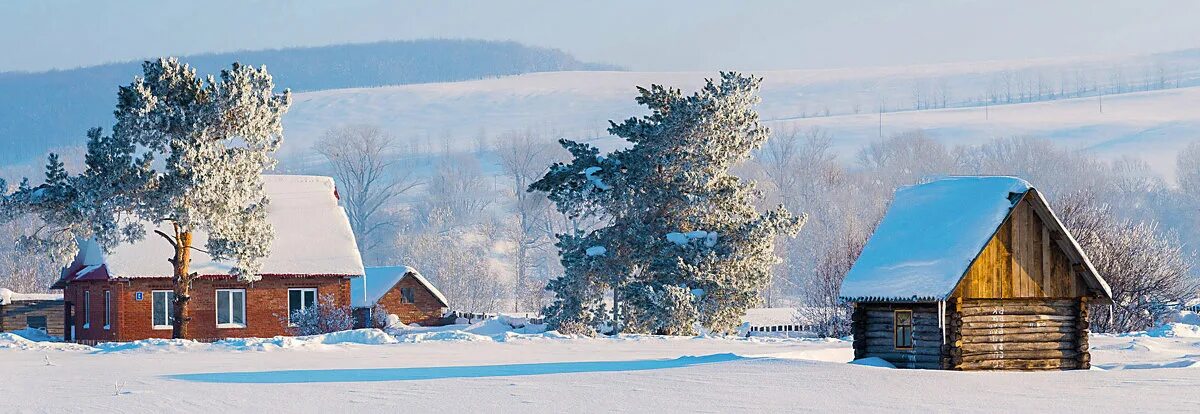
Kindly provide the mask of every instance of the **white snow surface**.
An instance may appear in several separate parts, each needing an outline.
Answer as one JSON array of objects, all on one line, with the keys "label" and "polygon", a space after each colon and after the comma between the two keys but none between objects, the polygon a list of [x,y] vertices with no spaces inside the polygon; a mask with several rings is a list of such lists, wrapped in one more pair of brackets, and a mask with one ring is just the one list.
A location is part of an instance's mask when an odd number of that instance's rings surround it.
[{"label": "white snow surface", "polygon": [[600,167],[592,166],[594,167],[589,167],[582,171],[586,178],[597,188],[601,190],[607,190],[612,187],[605,183],[598,177],[593,175],[603,169]]},{"label": "white snow surface", "polygon": [[706,246],[713,247],[719,239],[719,233],[715,232],[710,232],[702,230],[697,230],[685,233],[675,232],[667,233],[665,236],[667,240],[678,245],[686,245],[692,240],[699,239],[703,239]]},{"label": "white snow surface", "polygon": [[18,293],[6,288],[0,288],[0,305],[7,305],[14,301],[56,300],[62,300],[63,298],[62,293]]},{"label": "white snow surface", "polygon": [[786,325],[797,324],[797,308],[788,308],[780,307],[778,308],[751,308],[746,310],[746,313],[741,320],[749,323],[753,326],[765,326]]},{"label": "white snow surface", "polygon": [[[268,208],[268,219],[275,232],[269,256],[263,260],[262,274],[289,275],[364,275],[364,269],[347,216],[335,196],[335,185],[332,178],[319,176],[277,175],[263,175],[264,188],[270,201]],[[147,224],[147,237],[138,242],[122,244],[108,254],[103,254],[94,242],[86,241],[81,246],[80,258],[85,266],[105,265],[111,277],[170,277],[172,270],[166,259],[172,256],[171,247],[157,235],[152,234],[155,224]],[[202,275],[226,275],[232,268],[232,263],[215,261],[204,252],[193,250],[191,270]],[[198,232],[194,237],[194,245],[202,249],[208,239],[205,233]],[[164,227],[164,231],[170,234],[170,230]]]},{"label": "white snow surface", "polygon": [[1012,192],[1022,194],[1032,188],[1028,182],[1014,177],[991,176],[987,177],[950,177],[932,182],[899,189],[879,226],[846,276],[841,292],[842,298],[886,298],[890,299],[943,298],[954,288],[973,260],[988,242],[1013,207],[1013,202],[1009,197]]},{"label": "white snow surface", "polygon": [[[391,332],[367,329],[304,337],[229,339],[210,344],[178,340],[153,340],[89,346],[30,340],[10,333],[0,334],[0,372],[18,381],[0,381],[0,395],[6,412],[328,412],[628,412],[995,412],[998,406],[1009,412],[1198,412],[1200,404],[1189,391],[1200,387],[1200,369],[1179,369],[1200,367],[1200,339],[1141,335],[1092,335],[1093,370],[1066,372],[970,372],[882,369],[878,360],[852,361],[851,343],[842,340],[626,335],[608,338],[573,337],[542,331],[540,324],[517,327],[517,319],[490,319],[471,325],[407,329]],[[1055,390],[1053,399],[1029,390]]]},{"label": "white snow surface", "polygon": [[896,368],[893,364],[883,359],[876,357],[868,357],[852,361],[849,363],[856,365],[876,367],[885,368]]},{"label": "white snow surface", "polygon": [[365,267],[365,276],[362,281],[352,281],[351,297],[353,307],[369,307],[373,305],[407,275],[411,275],[420,283],[429,289],[435,297],[448,306],[448,301],[444,295],[415,269],[407,266],[386,266],[382,267]]},{"label": "white snow surface", "polygon": [[606,254],[607,250],[604,246],[591,246],[585,250],[586,256],[601,256]]}]

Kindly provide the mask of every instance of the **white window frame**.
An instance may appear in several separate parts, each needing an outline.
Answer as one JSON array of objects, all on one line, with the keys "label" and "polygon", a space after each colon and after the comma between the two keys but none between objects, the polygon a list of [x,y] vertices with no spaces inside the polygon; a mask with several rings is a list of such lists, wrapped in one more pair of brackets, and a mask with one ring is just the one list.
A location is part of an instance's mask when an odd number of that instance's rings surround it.
[{"label": "white window frame", "polygon": [[[235,329],[246,328],[246,289],[217,289],[214,298],[214,319],[216,322],[216,327],[220,329]],[[228,314],[231,322],[227,323],[222,323],[219,319],[219,309],[215,308],[219,305],[219,297],[223,293],[230,293]],[[240,292],[242,298],[241,307],[243,323],[232,323],[235,306],[233,299],[233,292]]]},{"label": "white window frame", "polygon": [[[174,327],[171,325],[170,310],[173,306],[170,300],[169,300],[174,291],[170,290],[151,290],[151,317],[152,329],[157,330],[170,330]],[[165,308],[161,311],[165,313],[164,320],[169,324],[163,325],[154,325],[154,315],[158,310],[154,307],[155,297],[158,293],[167,293],[167,300],[165,304]]]},{"label": "white window frame", "polygon": [[111,290],[104,290],[104,321],[103,330],[111,330]]},{"label": "white window frame", "polygon": [[[296,325],[290,321],[292,311],[290,307],[290,298],[293,291],[308,292],[313,292],[313,306],[316,306],[319,301],[319,297],[317,293],[317,288],[288,288],[288,298],[286,306],[286,312],[288,316],[288,327],[295,327]],[[300,307],[301,306],[300,310],[304,310],[308,308],[304,303],[303,296],[303,292],[301,295]]]},{"label": "white window frame", "polygon": [[83,329],[90,329],[90,290],[84,290],[83,307]]}]

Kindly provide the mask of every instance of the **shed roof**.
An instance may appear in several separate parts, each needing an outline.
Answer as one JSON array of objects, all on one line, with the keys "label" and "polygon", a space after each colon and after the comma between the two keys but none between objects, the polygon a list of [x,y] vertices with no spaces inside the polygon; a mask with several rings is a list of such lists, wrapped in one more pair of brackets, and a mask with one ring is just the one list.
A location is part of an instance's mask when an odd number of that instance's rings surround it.
[{"label": "shed roof", "polygon": [[[346,213],[338,203],[332,178],[319,176],[275,175],[263,175],[263,185],[270,202],[267,208],[268,220],[276,233],[268,256],[264,259],[260,274],[269,275],[331,275],[356,276],[364,274],[364,268]],[[166,260],[172,256],[172,247],[159,238],[151,235],[137,242],[122,244],[105,254],[96,243],[89,240],[82,241],[71,273],[62,275],[66,279],[78,279],[105,272],[115,278],[168,277],[172,276],[172,268]],[[233,263],[217,261],[202,251],[193,251],[190,270],[201,275],[227,275],[233,267]],[[194,236],[194,245],[203,248],[207,241],[207,233],[197,232]],[[161,227],[154,223],[146,223],[148,231]]]},{"label": "shed roof", "polygon": [[21,293],[15,292],[6,288],[0,288],[0,305],[8,305],[15,301],[33,301],[62,300],[63,296],[62,293]]},{"label": "shed roof", "polygon": [[411,277],[430,291],[433,296],[441,302],[442,306],[449,307],[448,301],[444,295],[415,269],[411,267],[402,266],[367,267],[362,281],[354,281],[351,291],[352,306],[361,308],[373,306],[389,291],[395,287],[398,283],[406,277]]},{"label": "shed roof", "polygon": [[974,176],[970,177],[951,177],[924,184],[900,188],[881,222],[845,278],[841,291],[841,298],[854,301],[872,300],[885,301],[934,301],[946,299],[1022,197],[1031,193],[1030,201],[1047,226],[1065,235],[1064,249],[1073,262],[1082,264],[1087,282],[1110,298],[1111,292],[1078,245],[1034,188],[1021,178],[997,176]]}]

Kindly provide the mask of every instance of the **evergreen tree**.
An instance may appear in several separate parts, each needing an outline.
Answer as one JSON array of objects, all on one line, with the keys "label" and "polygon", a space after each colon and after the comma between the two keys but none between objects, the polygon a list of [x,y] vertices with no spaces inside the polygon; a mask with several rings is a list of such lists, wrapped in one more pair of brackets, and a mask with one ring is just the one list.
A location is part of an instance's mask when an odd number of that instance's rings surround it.
[{"label": "evergreen tree", "polygon": [[[192,243],[197,230],[208,234],[204,251],[217,260],[232,260],[235,264],[231,272],[244,281],[257,281],[262,258],[267,256],[274,233],[266,218],[267,199],[261,181],[262,172],[276,165],[272,156],[282,141],[282,116],[290,105],[290,93],[275,94],[273,80],[264,67],[259,69],[235,63],[217,77],[199,77],[195,70],[173,58],[144,63],[142,77],[119,89],[113,136],[104,136],[98,128],[89,131],[84,173],[69,178],[55,154],[48,159],[46,183],[32,189],[27,184],[3,201],[25,213],[37,214],[48,228],[22,238],[26,248],[47,251],[65,263],[77,252],[76,239],[92,239],[108,251],[119,243],[144,238],[147,222],[160,227],[152,230],[172,246],[173,285],[175,292],[173,337],[186,338],[192,283],[198,275],[189,271],[191,250],[201,250]],[[163,160],[159,169],[152,168],[157,157]],[[139,148],[145,150],[140,157],[134,157]]]},{"label": "evergreen tree", "polygon": [[[595,326],[608,318],[619,331],[694,334],[698,328],[716,332],[732,332],[746,309],[758,303],[758,294],[770,282],[770,267],[779,261],[773,251],[776,236],[797,233],[805,218],[793,216],[782,207],[759,215],[752,203],[759,196],[752,185],[730,174],[729,169],[763,144],[769,134],[754,110],[760,78],[724,72],[718,81],[708,80],[702,90],[686,97],[679,90],[656,85],[639,91],[638,103],[647,106],[651,115],[610,124],[609,132],[630,142],[631,147],[602,156],[592,145],[565,140],[559,142],[574,156],[572,162],[555,164],[530,190],[544,192],[568,217],[595,219],[607,225],[593,231],[559,235],[558,245],[565,274],[548,284],[557,300],[544,311],[552,325],[588,324]],[[612,308],[609,316],[603,299],[607,290],[612,293]]]}]

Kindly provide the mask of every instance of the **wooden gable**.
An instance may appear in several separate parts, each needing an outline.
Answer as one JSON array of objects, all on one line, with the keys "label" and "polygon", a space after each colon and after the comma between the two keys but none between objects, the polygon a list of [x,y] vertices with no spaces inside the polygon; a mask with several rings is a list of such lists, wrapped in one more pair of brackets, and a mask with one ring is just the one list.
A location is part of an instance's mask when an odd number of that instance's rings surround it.
[{"label": "wooden gable", "polygon": [[1073,264],[1069,254],[1064,250],[1063,235],[1058,234],[1047,225],[1034,206],[1032,197],[1037,197],[1031,192],[1024,195],[971,265],[951,296],[967,299],[1048,298],[1076,298],[1082,296],[1093,296],[1087,282]]}]

